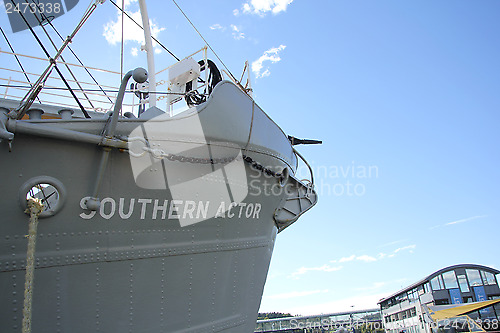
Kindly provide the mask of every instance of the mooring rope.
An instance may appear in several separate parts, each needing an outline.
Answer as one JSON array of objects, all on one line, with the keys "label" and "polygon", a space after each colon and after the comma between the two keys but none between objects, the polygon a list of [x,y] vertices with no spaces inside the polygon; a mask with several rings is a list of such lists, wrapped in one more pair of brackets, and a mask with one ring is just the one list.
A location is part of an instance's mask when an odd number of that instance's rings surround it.
[{"label": "mooring rope", "polygon": [[38,221],[38,217],[43,210],[44,206],[40,199],[32,198],[27,199],[27,206],[26,213],[30,213],[29,232],[27,236],[28,242],[26,264],[26,272],[25,281],[24,300],[22,329],[22,333],[31,333],[32,304],[33,288],[35,261],[35,251],[37,231]]}]

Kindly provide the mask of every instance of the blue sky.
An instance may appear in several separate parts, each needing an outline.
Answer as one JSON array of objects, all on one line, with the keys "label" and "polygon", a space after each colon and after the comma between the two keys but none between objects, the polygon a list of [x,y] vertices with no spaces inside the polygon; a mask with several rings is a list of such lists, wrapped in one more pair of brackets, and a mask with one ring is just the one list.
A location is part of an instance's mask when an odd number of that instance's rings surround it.
[{"label": "blue sky", "polygon": [[[256,102],[291,136],[324,140],[321,146],[298,147],[312,164],[320,200],[316,207],[278,237],[261,306],[261,311],[280,311],[303,315],[375,307],[377,300],[446,266],[462,263],[474,263],[500,268],[498,252],[500,161],[500,46],[498,34],[500,30],[500,1],[467,1],[334,0],[328,1],[282,0],[215,0],[208,2],[178,0],[179,4],[234,74],[239,77],[246,59],[252,64],[252,83]],[[87,65],[119,70],[120,43],[113,29],[118,19],[115,7],[108,1],[99,7],[72,45]],[[148,8],[156,36],[180,58],[202,47],[203,43],[171,1],[148,1]],[[137,33],[129,30],[125,47],[125,70],[146,64]],[[33,45],[27,32],[10,33],[6,14],[1,12],[0,22],[18,52],[42,54]],[[54,21],[64,35],[68,34],[89,3],[81,1],[73,10]],[[157,54],[157,69],[170,65],[175,61],[163,51]],[[138,12],[137,2],[126,2],[128,11]],[[7,47],[2,39],[0,46],[4,51]]]}]

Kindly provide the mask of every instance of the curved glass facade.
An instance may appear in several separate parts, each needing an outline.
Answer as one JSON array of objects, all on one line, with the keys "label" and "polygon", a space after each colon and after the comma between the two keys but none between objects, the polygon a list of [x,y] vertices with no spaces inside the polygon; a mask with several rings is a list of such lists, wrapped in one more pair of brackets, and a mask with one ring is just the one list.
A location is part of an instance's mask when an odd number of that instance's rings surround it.
[{"label": "curved glass facade", "polygon": [[[500,299],[500,271],[489,267],[478,265],[456,265],[439,270],[420,281],[380,301],[380,305],[385,328],[388,333],[430,333],[434,331],[431,326],[432,320],[429,314],[429,307],[436,308],[440,306],[460,305],[466,303],[480,302],[489,300]],[[500,303],[466,314],[471,318],[479,322],[494,321],[498,324],[500,317]]]}]

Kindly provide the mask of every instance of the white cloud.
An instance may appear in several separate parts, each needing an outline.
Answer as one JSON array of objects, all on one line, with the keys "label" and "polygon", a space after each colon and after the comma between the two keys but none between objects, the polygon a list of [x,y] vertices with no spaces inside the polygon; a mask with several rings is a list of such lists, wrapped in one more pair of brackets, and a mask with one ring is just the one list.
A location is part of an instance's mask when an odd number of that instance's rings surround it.
[{"label": "white cloud", "polygon": [[134,47],[132,47],[131,50],[132,57],[133,55],[134,57],[138,55],[138,48]]},{"label": "white cloud", "polygon": [[283,11],[286,11],[288,5],[290,5],[294,0],[251,0],[242,5],[242,9],[243,13],[248,14],[256,14],[260,16],[265,16],[268,12],[272,12],[273,14],[277,14]]},{"label": "white cloud", "polygon": [[377,259],[371,256],[366,255],[362,255],[357,257],[356,256],[356,260],[367,262],[372,262],[377,261]]},{"label": "white cloud", "polygon": [[246,38],[245,37],[244,33],[242,33],[238,27],[234,25],[231,24],[231,28],[233,32],[232,34],[234,39],[238,40]]},{"label": "white cloud", "polygon": [[466,222],[480,218],[484,218],[488,216],[486,215],[482,215],[478,216],[475,216],[467,218],[454,221],[444,224],[446,225],[452,225]]},{"label": "white cloud", "polygon": [[468,222],[476,219],[488,217],[488,215],[477,215],[479,216],[475,216],[463,219],[456,220],[442,225],[437,225],[429,227],[429,230],[431,230],[444,226],[449,226],[462,223]]},{"label": "white cloud", "polygon": [[344,267],[340,266],[331,266],[327,264],[325,264],[325,265],[317,267],[302,267],[300,268],[296,271],[292,273],[290,277],[295,278],[296,278],[300,275],[302,275],[310,271],[315,271],[332,272],[341,270]]},{"label": "white cloud", "polygon": [[385,253],[380,253],[376,256],[367,255],[367,254],[357,256],[355,255],[354,254],[346,257],[343,257],[337,260],[332,260],[329,262],[334,263],[343,263],[355,261],[371,262],[375,262],[386,258],[392,258],[398,253],[402,251],[407,250],[411,253],[413,253],[413,251],[416,247],[416,244],[406,246],[402,247],[396,249],[390,253],[389,254]]},{"label": "white cloud", "polygon": [[381,259],[385,259],[383,258],[387,257],[387,254],[383,253],[379,253],[378,256],[379,261]]},{"label": "white cloud", "polygon": [[402,251],[408,250],[409,253],[413,253],[414,252],[413,250],[417,247],[415,246],[417,245],[413,244],[411,245],[410,245],[402,247],[396,249],[391,253],[388,254],[384,253],[379,253],[378,255],[378,259],[376,260],[380,260],[386,258],[392,258],[396,256],[396,254]]},{"label": "white cloud", "polygon": [[[106,23],[104,27],[103,35],[109,44],[114,45],[121,42],[122,16],[119,10],[117,12],[116,21],[112,20]],[[142,45],[145,43],[143,30],[125,16],[123,29],[124,43],[130,41]],[[129,10],[132,3],[138,2],[135,0],[127,0],[125,3],[125,10],[137,23],[142,24],[141,14],[138,8],[136,11]],[[150,21],[151,35],[157,39],[159,33],[166,29],[159,26],[151,20]],[[137,51],[131,50],[133,55]],[[117,4],[122,5],[119,0]],[[158,43],[153,42],[153,46]]]},{"label": "white cloud", "polygon": [[[394,257],[399,253],[403,251],[407,251],[412,254],[417,246],[414,244],[406,246],[402,247],[396,249],[392,252],[388,254],[386,253],[380,253],[376,256],[365,255],[367,254],[356,256],[355,254],[345,257],[343,257],[337,260],[331,260],[330,263],[344,263],[357,261],[361,261],[367,263],[371,262],[375,262],[386,258],[390,258]],[[341,270],[344,266],[331,266],[327,264],[317,267],[302,267],[297,270],[290,275],[290,277],[295,278],[306,273],[310,271],[320,271],[329,272]]]},{"label": "white cloud", "polygon": [[270,76],[270,72],[269,69],[267,69],[262,73],[260,74],[260,78],[262,78]]},{"label": "white cloud", "polygon": [[219,24],[215,24],[209,27],[212,30],[223,30],[224,32],[225,28]]},{"label": "white cloud", "polygon": [[243,8],[243,12],[246,13],[250,13],[252,12],[252,8],[251,7],[248,3],[244,3],[242,7]]},{"label": "white cloud", "polygon": [[272,48],[264,52],[264,54],[258,59],[252,63],[252,71],[256,76],[258,78],[269,76],[270,74],[269,68],[267,66],[264,70],[264,62],[268,62],[275,63],[281,61],[281,59],[278,54],[287,47],[285,45],[281,45],[276,48]]},{"label": "white cloud", "polygon": [[[379,255],[379,257],[378,259],[375,257],[364,254],[366,255],[363,255],[357,256],[353,254],[353,255],[347,257],[343,257],[338,260],[339,263],[343,263],[357,260],[360,261],[368,262],[372,262],[377,261],[377,260],[382,258],[383,257]],[[337,262],[337,260],[332,260],[331,263]]]},{"label": "white cloud", "polygon": [[233,13],[234,16],[238,16],[240,13],[241,12],[237,9],[235,9],[234,8]]},{"label": "white cloud", "polygon": [[[136,2],[139,0],[125,0],[124,2],[124,6],[125,8],[129,7],[132,2]],[[122,8],[122,1],[115,1],[116,5],[120,8]]]},{"label": "white cloud", "polygon": [[403,250],[409,250],[410,253],[413,253],[413,251],[416,247],[416,245],[409,245],[404,247],[398,248],[392,252],[395,254]]},{"label": "white cloud", "polygon": [[339,258],[339,263],[347,262],[352,261],[355,259],[355,255],[352,255],[348,257],[342,257],[340,260]]},{"label": "white cloud", "polygon": [[303,297],[316,294],[328,293],[328,290],[324,289],[326,290],[321,290],[301,291],[294,291],[286,293],[279,294],[267,296],[264,296],[265,298],[270,299],[288,299],[292,298]]}]

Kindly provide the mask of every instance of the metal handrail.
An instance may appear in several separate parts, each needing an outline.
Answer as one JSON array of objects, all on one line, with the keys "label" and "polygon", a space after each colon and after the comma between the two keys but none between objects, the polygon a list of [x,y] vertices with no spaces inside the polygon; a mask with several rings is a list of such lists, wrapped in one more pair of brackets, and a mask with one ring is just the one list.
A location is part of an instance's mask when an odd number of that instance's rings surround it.
[{"label": "metal handrail", "polygon": [[[77,81],[84,88],[74,90],[78,97],[88,105],[86,109],[98,112],[107,112],[113,109],[114,102],[110,102],[107,98],[115,99],[119,88],[116,86],[98,84],[91,82]],[[36,81],[41,75],[10,68],[0,67],[0,82],[5,82],[5,91],[0,85],[0,96],[7,98],[17,99],[21,100],[33,84],[27,81],[22,75],[27,74]],[[49,88],[53,90],[44,89],[39,93],[38,97],[41,103],[54,105],[71,108],[77,108],[74,103],[65,103],[74,98],[67,93],[67,88],[60,88],[64,93],[58,91],[57,83],[63,81],[58,77],[50,76],[47,81],[52,84],[45,84],[43,88]],[[157,88],[168,83],[168,79],[163,76],[167,73],[170,68],[174,66],[177,62],[156,72],[158,79],[156,86],[158,93],[155,100],[159,101],[166,99],[169,93],[168,88],[164,88],[162,92]],[[90,70],[99,72],[116,77],[116,82],[121,81],[120,73],[115,71],[93,67],[62,61],[58,61],[58,64],[67,65],[71,67]],[[134,93],[136,89],[127,89],[127,93],[133,93],[127,95],[123,104],[125,111],[134,109],[139,106],[145,104],[145,101],[138,100]],[[0,54],[22,57],[39,62],[46,63],[47,59],[28,55],[0,50]],[[206,64],[208,57],[208,47],[205,46],[193,52],[180,61],[187,59],[201,53]],[[204,74],[204,83],[198,86],[194,86],[192,89],[200,91],[208,86],[208,69]],[[66,81],[70,83],[76,83],[76,80],[67,79]],[[107,94],[102,93],[100,89],[105,90]]]}]

